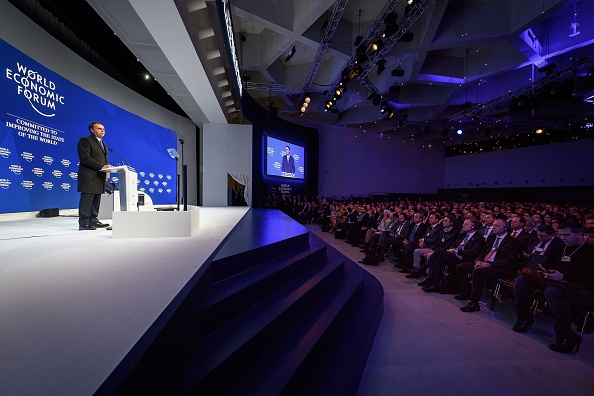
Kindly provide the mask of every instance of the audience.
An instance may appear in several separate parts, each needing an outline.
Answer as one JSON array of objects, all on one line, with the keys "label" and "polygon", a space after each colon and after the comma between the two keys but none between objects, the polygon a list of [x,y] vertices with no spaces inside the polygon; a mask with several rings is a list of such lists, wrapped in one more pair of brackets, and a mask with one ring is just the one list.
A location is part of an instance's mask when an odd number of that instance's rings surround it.
[{"label": "audience", "polygon": [[[569,353],[575,348],[577,353],[582,339],[571,328],[571,306],[589,306],[594,300],[594,245],[585,243],[583,234],[584,230],[582,225],[570,221],[562,223],[559,227],[560,237],[563,243],[553,247],[550,254],[539,267],[541,276],[533,277],[518,276],[515,280],[514,291],[516,306],[517,320],[513,327],[515,332],[525,332],[532,324],[534,320],[530,313],[533,291],[538,288],[544,288],[544,294],[547,302],[556,320],[554,327],[556,338],[555,343],[549,345],[551,350],[563,353]],[[550,283],[543,282],[544,279],[555,281]]]},{"label": "audience", "polygon": [[[578,349],[582,339],[571,329],[571,312],[574,307],[594,308],[594,205],[562,205],[550,203],[516,202],[454,202],[450,201],[412,202],[404,200],[392,202],[373,202],[362,197],[304,197],[285,195],[267,197],[267,207],[280,208],[299,222],[319,224],[320,228],[341,238],[336,230],[347,229],[347,242],[361,249],[361,253],[377,252],[382,258],[389,245],[396,264],[409,279],[428,277],[418,284],[427,292],[437,292],[445,270],[455,274],[459,289],[458,300],[470,300],[468,304],[460,308],[464,312],[480,311],[479,302],[486,287],[491,287],[498,278],[515,278],[514,293],[517,317],[513,330],[517,332],[527,332],[534,319],[530,313],[533,290],[541,288],[556,321],[554,327],[557,340],[549,346],[552,351],[568,353]],[[527,272],[529,268],[538,269],[548,283],[544,286],[535,278],[519,275]]]}]

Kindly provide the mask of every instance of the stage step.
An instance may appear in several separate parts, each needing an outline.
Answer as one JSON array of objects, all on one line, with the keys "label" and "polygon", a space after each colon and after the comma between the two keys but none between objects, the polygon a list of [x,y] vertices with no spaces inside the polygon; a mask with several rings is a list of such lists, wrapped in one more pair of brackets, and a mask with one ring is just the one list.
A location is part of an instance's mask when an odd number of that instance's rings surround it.
[{"label": "stage step", "polygon": [[[99,390],[96,394],[242,395],[355,394],[383,311],[383,290],[379,282],[366,271],[286,216],[274,211],[251,210],[246,223],[240,223],[219,250],[220,254],[189,282],[187,288],[167,309],[166,320],[156,322]],[[282,232],[264,232],[264,237],[258,238],[260,227]]]}]

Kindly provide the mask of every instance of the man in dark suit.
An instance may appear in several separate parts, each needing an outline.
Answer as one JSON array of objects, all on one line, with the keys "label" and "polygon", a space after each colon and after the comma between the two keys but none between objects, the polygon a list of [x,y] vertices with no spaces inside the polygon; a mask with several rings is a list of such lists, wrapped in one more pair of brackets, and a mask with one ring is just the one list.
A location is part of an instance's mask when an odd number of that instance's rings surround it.
[{"label": "man in dark suit", "polygon": [[402,258],[402,263],[400,273],[410,273],[413,266],[413,258],[414,250],[418,248],[421,240],[425,238],[433,240],[437,238],[437,234],[441,227],[437,226],[441,218],[439,214],[433,213],[429,216],[429,223],[423,222],[424,212],[417,212],[413,217],[413,226],[407,240],[403,241]]},{"label": "man in dark suit", "polygon": [[362,204],[359,208],[357,216],[355,222],[347,224],[346,242],[358,247],[360,241],[362,228],[367,225],[369,215],[366,211],[365,207]]},{"label": "man in dark suit", "polygon": [[285,149],[285,154],[283,157],[281,170],[283,174],[284,175],[289,176],[293,176],[295,172],[295,166],[294,159],[290,154],[290,147],[287,145]]},{"label": "man in dark suit", "polygon": [[103,124],[99,122],[91,122],[88,127],[90,132],[89,136],[84,137],[79,140],[77,148],[79,163],[77,182],[77,191],[81,193],[79,204],[79,230],[94,230],[98,227],[107,227],[107,224],[100,223],[97,218],[99,211],[101,196],[105,190],[105,182],[109,178],[109,174],[100,170],[112,167],[108,163],[108,149],[103,140],[105,133],[105,129]]},{"label": "man in dark suit", "polygon": [[437,292],[439,283],[442,278],[444,269],[446,265],[453,267],[458,264],[475,260],[481,252],[485,242],[484,238],[477,232],[480,226],[479,221],[475,218],[469,218],[463,221],[462,229],[462,233],[454,245],[454,248],[436,250],[427,262],[427,267],[431,269],[431,276],[427,278],[424,282],[419,283],[425,292]]},{"label": "man in dark suit", "polygon": [[508,232],[510,236],[517,240],[520,244],[521,250],[525,250],[529,242],[530,238],[530,234],[523,229],[526,223],[526,219],[521,216],[515,215],[511,217],[509,225],[510,229]]},{"label": "man in dark suit", "polygon": [[[484,247],[476,261],[458,264],[456,270],[459,282],[460,292],[455,298],[459,300],[471,300],[468,304],[460,309],[464,312],[472,312],[480,310],[479,302],[482,295],[484,285],[487,280],[512,277],[517,270],[519,255],[519,242],[506,233],[506,221],[498,219],[493,222],[491,233],[487,239]],[[472,277],[472,288],[468,276],[470,273]]]},{"label": "man in dark suit", "polygon": [[531,241],[526,248],[523,253],[523,258],[525,261],[529,260],[532,255],[546,256],[550,254],[551,249],[562,242],[559,238],[555,236],[555,231],[553,227],[549,225],[540,225],[536,231],[536,235],[538,240],[533,242]]}]

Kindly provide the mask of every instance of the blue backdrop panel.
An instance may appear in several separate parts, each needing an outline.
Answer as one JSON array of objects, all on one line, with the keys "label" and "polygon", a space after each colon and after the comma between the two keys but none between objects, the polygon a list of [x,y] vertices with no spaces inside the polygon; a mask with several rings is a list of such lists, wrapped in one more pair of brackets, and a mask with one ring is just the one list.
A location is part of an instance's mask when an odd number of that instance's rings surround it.
[{"label": "blue backdrop panel", "polygon": [[[0,213],[9,213],[40,210],[44,208],[56,207],[61,209],[78,207],[79,195],[76,190],[78,157],[76,148],[80,138],[89,134],[88,124],[93,121],[102,122],[106,129],[105,142],[117,155],[109,152],[109,162],[113,165],[126,164],[138,171],[139,189],[149,194],[155,204],[173,204],[176,198],[176,161],[169,156],[166,149],[177,147],[176,133],[126,111],[79,87],[25,55],[0,39],[2,75],[0,79],[0,184]],[[117,185],[117,177],[112,179]]]}]

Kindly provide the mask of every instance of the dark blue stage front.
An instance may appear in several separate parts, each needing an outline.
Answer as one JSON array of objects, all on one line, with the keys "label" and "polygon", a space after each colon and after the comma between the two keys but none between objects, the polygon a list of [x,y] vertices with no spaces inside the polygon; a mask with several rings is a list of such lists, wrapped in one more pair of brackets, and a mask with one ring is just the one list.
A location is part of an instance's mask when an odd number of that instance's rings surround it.
[{"label": "dark blue stage front", "polygon": [[355,394],[383,312],[383,288],[373,276],[310,233],[303,226],[278,210],[250,209],[204,265],[99,389],[97,394],[322,394]]}]

